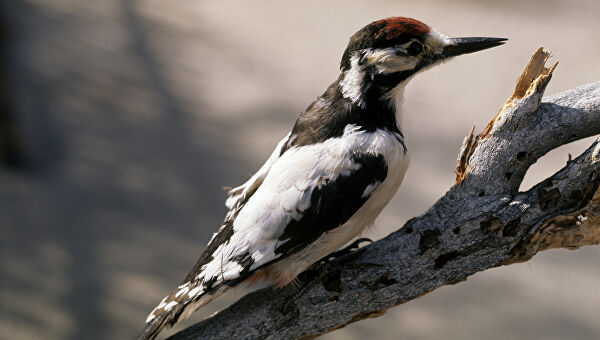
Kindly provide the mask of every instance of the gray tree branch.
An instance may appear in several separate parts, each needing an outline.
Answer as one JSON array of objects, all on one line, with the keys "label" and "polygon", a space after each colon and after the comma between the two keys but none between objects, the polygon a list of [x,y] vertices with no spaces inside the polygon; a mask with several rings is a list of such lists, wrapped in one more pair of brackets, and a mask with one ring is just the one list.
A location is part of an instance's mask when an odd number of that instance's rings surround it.
[{"label": "gray tree branch", "polygon": [[582,155],[568,162],[564,168],[526,192],[519,192],[518,188],[528,168],[539,158],[552,149],[572,141],[600,133],[600,81],[540,100],[556,64],[549,68],[544,67],[549,54],[539,49],[518,82],[515,92],[500,112],[476,139],[472,134],[463,143],[457,169],[457,183],[424,214],[409,221],[400,229],[383,239],[328,264],[316,264],[299,277],[299,287],[290,286],[277,290],[265,289],[249,294],[227,309],[172,336],[172,340],[195,339],[238,339],[242,338],[285,339],[312,338],[366,318],[380,316],[389,308],[419,297],[441,286],[460,282],[476,272],[503,265],[527,260],[541,250],[560,247],[574,249],[585,245],[600,244],[600,139],[596,140]]}]

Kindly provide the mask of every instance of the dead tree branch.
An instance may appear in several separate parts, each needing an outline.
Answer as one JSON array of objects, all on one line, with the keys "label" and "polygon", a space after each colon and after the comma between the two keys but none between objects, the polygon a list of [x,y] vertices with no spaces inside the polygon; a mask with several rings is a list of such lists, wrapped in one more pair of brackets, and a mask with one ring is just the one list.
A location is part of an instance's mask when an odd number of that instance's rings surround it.
[{"label": "dead tree branch", "polygon": [[600,243],[600,139],[596,140],[581,156],[567,162],[564,168],[526,192],[518,192],[519,186],[528,168],[547,152],[561,145],[600,133],[600,82],[580,87],[542,100],[543,93],[556,65],[544,67],[550,54],[539,49],[520,78],[514,93],[499,113],[477,138],[471,133],[462,145],[457,170],[457,183],[424,214],[409,221],[398,231],[331,264],[313,266],[300,276],[300,290],[292,285],[278,290],[265,289],[248,295],[227,309],[175,335],[170,339],[239,339],[243,338],[280,339],[311,338],[365,318],[380,316],[389,308],[419,297],[441,286],[460,282],[476,272],[499,266],[528,260],[539,251],[559,247],[571,249]]}]

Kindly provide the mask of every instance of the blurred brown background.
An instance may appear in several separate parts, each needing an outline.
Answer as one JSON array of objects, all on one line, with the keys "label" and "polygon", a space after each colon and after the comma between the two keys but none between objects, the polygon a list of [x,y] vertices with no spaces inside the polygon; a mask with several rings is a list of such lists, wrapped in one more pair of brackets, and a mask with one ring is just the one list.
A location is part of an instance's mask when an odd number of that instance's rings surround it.
[{"label": "blurred brown background", "polygon": [[[450,36],[497,36],[510,38],[505,46],[459,58],[416,78],[406,91],[404,127],[411,153],[411,165],[401,191],[379,219],[378,228],[367,236],[381,238],[427,208],[452,185],[457,149],[473,123],[480,129],[494,115],[511,92],[514,82],[532,53],[539,45],[551,49],[560,63],[546,93],[550,94],[600,80],[600,3],[596,0],[562,1],[328,1],[142,1],[13,0],[0,2],[1,21],[6,31],[2,54],[2,89],[17,124],[23,151],[21,163],[0,167],[0,339],[129,339],[138,333],[149,310],[184,277],[225,214],[223,186],[240,184],[260,166],[277,142],[291,127],[296,116],[337,77],[339,59],[351,34],[373,20],[396,15],[416,17]],[[391,310],[384,317],[363,321],[327,335],[322,339],[600,339],[600,247],[589,247],[576,251],[550,250],[525,263],[483,272]],[[525,179],[524,189],[565,165],[568,153],[579,154],[589,142],[583,141],[556,150],[536,164]],[[183,327],[222,308],[231,299],[210,304]]]}]

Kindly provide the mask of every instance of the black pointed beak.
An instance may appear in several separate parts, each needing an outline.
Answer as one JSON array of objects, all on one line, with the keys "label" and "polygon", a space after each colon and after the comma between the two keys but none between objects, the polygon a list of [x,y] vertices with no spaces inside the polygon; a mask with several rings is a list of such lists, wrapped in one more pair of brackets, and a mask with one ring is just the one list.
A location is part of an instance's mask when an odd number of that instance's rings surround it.
[{"label": "black pointed beak", "polygon": [[471,53],[498,46],[503,44],[509,39],[501,38],[475,37],[468,37],[466,38],[451,38],[447,39],[448,45],[444,47],[442,54],[444,58],[454,57],[459,55]]}]

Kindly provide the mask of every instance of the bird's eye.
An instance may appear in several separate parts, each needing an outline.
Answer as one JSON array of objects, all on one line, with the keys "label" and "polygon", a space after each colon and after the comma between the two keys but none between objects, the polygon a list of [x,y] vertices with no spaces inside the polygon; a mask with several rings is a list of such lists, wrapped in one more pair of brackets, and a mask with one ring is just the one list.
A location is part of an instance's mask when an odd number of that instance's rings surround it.
[{"label": "bird's eye", "polygon": [[420,54],[423,50],[423,46],[418,42],[412,42],[406,49],[407,52],[406,53],[410,56],[415,56]]}]

